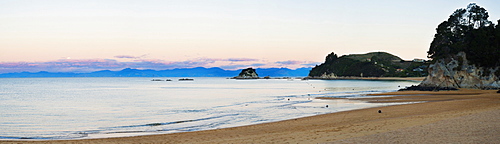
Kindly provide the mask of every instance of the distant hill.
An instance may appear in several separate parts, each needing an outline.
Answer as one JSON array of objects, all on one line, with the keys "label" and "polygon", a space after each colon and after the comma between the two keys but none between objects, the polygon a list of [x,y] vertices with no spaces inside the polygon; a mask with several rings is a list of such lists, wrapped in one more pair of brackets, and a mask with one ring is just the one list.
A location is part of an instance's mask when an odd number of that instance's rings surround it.
[{"label": "distant hill", "polygon": [[[233,77],[238,75],[241,70],[226,70],[219,68],[209,68],[198,67],[194,68],[188,68],[165,70],[143,70],[133,69],[127,68],[119,71],[115,71],[105,70],[86,73],[57,72],[47,72],[43,71],[34,73],[29,72],[11,73],[0,74],[0,78],[12,78],[35,77]],[[286,68],[259,68],[255,71],[260,75],[264,76],[277,77],[303,77],[308,75],[310,68],[301,68],[293,70]]]},{"label": "distant hill", "polygon": [[361,54],[354,54],[346,55],[345,58],[348,58],[360,61],[366,61],[367,59],[371,59],[375,57],[376,59],[384,61],[394,61],[399,62],[404,59],[401,59],[400,57],[393,55],[389,53],[383,52],[369,52],[371,53]]},{"label": "distant hill", "polygon": [[313,68],[309,74],[310,77],[331,78],[341,76],[339,77],[346,76],[381,77],[393,77],[416,76],[421,76],[425,75],[425,71],[426,67],[425,63],[421,61],[403,61],[400,57],[384,52],[372,52],[365,54],[358,54],[344,55],[339,57],[333,52],[327,56],[324,63]]}]

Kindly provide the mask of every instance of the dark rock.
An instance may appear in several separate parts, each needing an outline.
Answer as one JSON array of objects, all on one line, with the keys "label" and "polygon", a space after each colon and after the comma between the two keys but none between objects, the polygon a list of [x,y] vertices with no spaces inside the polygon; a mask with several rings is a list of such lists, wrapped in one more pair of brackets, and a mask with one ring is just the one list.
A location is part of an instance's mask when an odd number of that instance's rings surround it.
[{"label": "dark rock", "polygon": [[414,86],[404,88],[399,90],[400,91],[436,91],[449,90],[447,91],[452,90],[458,90],[457,88],[449,87],[432,87],[418,86],[412,85]]},{"label": "dark rock", "polygon": [[243,69],[237,77],[233,77],[236,79],[257,79],[259,78],[258,74],[257,74],[255,69],[251,68],[246,68],[248,69]]}]

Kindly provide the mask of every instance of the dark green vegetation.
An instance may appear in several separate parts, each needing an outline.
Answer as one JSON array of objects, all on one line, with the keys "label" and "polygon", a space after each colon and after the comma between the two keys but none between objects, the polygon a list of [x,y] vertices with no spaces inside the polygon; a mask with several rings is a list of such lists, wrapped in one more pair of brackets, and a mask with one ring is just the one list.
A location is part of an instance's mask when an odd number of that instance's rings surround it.
[{"label": "dark green vegetation", "polygon": [[[438,25],[435,35],[428,52],[428,57],[434,60],[455,58],[453,57],[460,52],[465,52],[470,63],[481,67],[486,67],[488,68],[500,66],[500,29],[499,25],[495,25],[487,19],[489,16],[487,11],[474,3],[470,3],[466,9],[462,8],[457,10],[445,21]],[[500,23],[500,19],[496,22]]]},{"label": "dark green vegetation", "polygon": [[259,77],[258,74],[257,74],[255,69],[251,68],[246,68],[248,69],[243,69],[239,74],[237,77],[244,78],[257,78]]},{"label": "dark green vegetation", "polygon": [[420,61],[405,61],[398,57],[388,53],[384,52],[373,52],[365,54],[356,54],[346,55],[339,57],[333,52],[327,56],[325,62],[322,64],[313,68],[308,75],[311,77],[321,77],[321,76],[333,74],[337,76],[351,76],[374,77],[397,77],[420,76],[424,76],[426,71],[427,66],[424,62]]},{"label": "dark green vegetation", "polygon": [[[487,19],[489,16],[487,11],[473,2],[465,8],[458,9],[445,21],[438,25],[436,29],[436,33],[428,51],[428,58],[432,59],[431,63],[435,63],[439,60],[443,60],[448,63],[453,59],[458,61],[458,67],[454,70],[460,70],[466,60],[471,65],[487,68],[495,68],[500,66],[500,26],[494,24]],[[391,77],[420,76],[425,76],[427,71],[427,63],[403,61],[398,57],[387,53],[380,52],[376,53],[371,53],[360,55],[346,55],[339,57],[333,53],[329,54],[326,58],[325,63],[315,67],[310,71],[309,76],[314,77],[351,76],[380,77],[380,76]],[[464,52],[466,56],[467,60],[457,56],[459,52]],[[500,76],[500,70],[496,70],[495,75]],[[489,73],[483,73],[484,76]],[[496,23],[500,23],[499,19]]]}]

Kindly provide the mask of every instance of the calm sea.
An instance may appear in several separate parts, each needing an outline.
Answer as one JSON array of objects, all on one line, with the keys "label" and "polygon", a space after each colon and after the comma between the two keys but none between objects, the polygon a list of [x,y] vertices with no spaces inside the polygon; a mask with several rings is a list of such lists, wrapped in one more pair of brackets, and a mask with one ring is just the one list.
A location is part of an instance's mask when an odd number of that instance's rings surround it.
[{"label": "calm sea", "polygon": [[371,107],[383,106],[388,104],[365,103],[360,101],[332,100],[325,100],[313,99],[317,97],[361,97],[365,94],[395,91],[401,87],[418,84],[417,82],[407,81],[323,80],[309,80],[305,81],[297,79],[292,80],[282,79],[237,80],[222,78],[194,78],[194,81],[178,81],[179,78],[167,78],[173,81],[150,81],[154,78],[1,78],[0,83],[0,139],[77,139],[144,135],[170,133],[215,129],[270,122],[328,113]]}]

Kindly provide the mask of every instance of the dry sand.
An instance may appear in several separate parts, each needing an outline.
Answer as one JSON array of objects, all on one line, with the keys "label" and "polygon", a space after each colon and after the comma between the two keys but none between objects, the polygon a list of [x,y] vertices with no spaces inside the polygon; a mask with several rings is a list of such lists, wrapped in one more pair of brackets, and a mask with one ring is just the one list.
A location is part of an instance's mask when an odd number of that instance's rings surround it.
[{"label": "dry sand", "polygon": [[[424,92],[415,91],[390,93],[382,97],[357,100],[366,100],[370,102],[385,102],[400,101],[423,102],[421,103],[373,108],[334,113],[270,123],[230,128],[203,131],[156,135],[116,138],[72,140],[36,141],[0,141],[0,143],[125,143],[496,143],[500,142],[500,94],[492,90],[462,90],[458,91]],[[390,94],[394,97],[385,97]],[[377,113],[379,109],[383,113]]]}]

